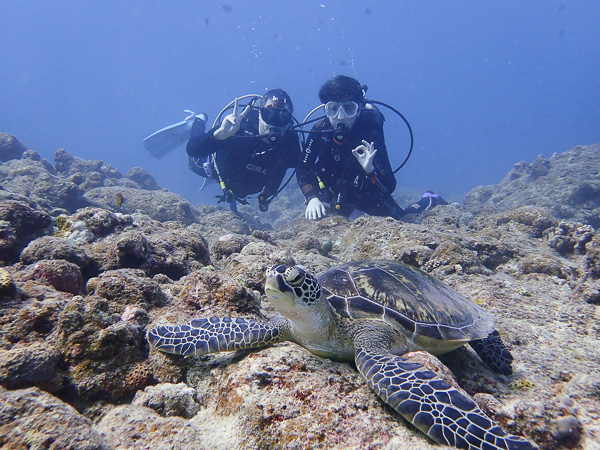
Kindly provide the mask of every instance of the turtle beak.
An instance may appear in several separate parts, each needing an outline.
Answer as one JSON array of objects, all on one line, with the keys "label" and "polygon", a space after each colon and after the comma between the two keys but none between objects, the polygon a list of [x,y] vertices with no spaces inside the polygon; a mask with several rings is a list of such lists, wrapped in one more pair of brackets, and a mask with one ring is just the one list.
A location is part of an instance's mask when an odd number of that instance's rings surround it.
[{"label": "turtle beak", "polygon": [[265,284],[265,294],[270,297],[272,294],[278,290],[277,287],[278,283],[277,282],[277,276],[273,277],[270,273],[267,273],[267,276]]},{"label": "turtle beak", "polygon": [[265,292],[268,290],[275,290],[279,291],[284,292],[290,291],[291,289],[284,279],[284,275],[286,271],[289,266],[281,264],[276,264],[267,270],[266,275]]},{"label": "turtle beak", "polygon": [[292,292],[292,290],[284,280],[283,274],[276,270],[276,268],[285,266],[275,266],[267,272],[267,276],[265,284],[265,293],[268,295],[272,295],[278,293]]},{"label": "turtle beak", "polygon": [[291,314],[295,305],[296,296],[294,292],[285,281],[283,272],[285,272],[286,266],[282,265],[276,265],[269,269],[266,274],[265,293],[273,306],[281,313],[285,315]]}]

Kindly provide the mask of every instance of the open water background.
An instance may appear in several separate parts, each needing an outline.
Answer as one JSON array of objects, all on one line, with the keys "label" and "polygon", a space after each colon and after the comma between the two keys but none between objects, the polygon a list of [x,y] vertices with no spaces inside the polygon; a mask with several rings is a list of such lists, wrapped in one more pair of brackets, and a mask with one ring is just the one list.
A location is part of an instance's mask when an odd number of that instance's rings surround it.
[{"label": "open water background", "polygon": [[[368,97],[394,105],[408,118],[415,132],[414,156],[398,175],[399,189],[435,189],[454,201],[476,185],[497,183],[516,162],[567,150],[573,145],[600,143],[600,2],[593,0],[561,1],[504,0],[495,2],[458,0],[318,1],[166,0],[94,1],[66,0],[0,0],[0,131],[11,133],[48,160],[60,146],[78,157],[108,161],[124,172],[139,165],[155,175],[159,184],[197,203],[213,203],[216,189],[198,190],[202,180],[188,170],[183,148],[157,161],[144,151],[141,140],[158,129],[185,118],[184,108],[208,113],[210,121],[233,97],[281,86],[291,94],[299,120],[318,104],[317,92],[322,83],[337,73],[353,76],[369,86]],[[386,136],[393,167],[398,165],[406,155],[409,140],[402,121],[387,112]]]}]

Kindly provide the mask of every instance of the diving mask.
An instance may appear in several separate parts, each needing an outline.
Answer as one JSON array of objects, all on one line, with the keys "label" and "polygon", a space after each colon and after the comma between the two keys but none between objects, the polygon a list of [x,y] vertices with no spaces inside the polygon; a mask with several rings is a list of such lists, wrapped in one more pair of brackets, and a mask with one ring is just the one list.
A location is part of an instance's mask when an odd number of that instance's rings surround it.
[{"label": "diving mask", "polygon": [[282,128],[290,124],[292,119],[292,115],[286,108],[282,108],[272,107],[268,106],[259,108],[260,118],[267,124],[276,127]]},{"label": "diving mask", "polygon": [[[352,118],[358,115],[359,108],[359,104],[353,101],[339,102],[329,101],[325,106],[325,112],[328,118],[337,118],[341,119],[346,118]],[[340,110],[341,112],[341,118],[340,115]]]}]

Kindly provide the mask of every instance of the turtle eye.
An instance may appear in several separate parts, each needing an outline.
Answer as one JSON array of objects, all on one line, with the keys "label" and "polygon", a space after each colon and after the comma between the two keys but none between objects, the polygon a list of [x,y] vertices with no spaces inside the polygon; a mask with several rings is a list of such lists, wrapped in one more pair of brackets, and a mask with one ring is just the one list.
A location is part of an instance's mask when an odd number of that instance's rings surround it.
[{"label": "turtle eye", "polygon": [[294,286],[300,285],[303,281],[304,277],[304,274],[296,267],[290,267],[285,277],[288,284]]},{"label": "turtle eye", "polygon": [[275,271],[281,274],[285,273],[286,267],[285,265],[279,264],[277,265],[273,265],[270,270],[273,271]]}]

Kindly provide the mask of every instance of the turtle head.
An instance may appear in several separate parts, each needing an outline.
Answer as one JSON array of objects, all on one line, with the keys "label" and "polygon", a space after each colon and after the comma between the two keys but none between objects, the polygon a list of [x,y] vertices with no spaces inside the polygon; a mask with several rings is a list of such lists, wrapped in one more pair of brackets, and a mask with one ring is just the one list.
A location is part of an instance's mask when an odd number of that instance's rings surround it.
[{"label": "turtle head", "polygon": [[305,269],[301,266],[275,265],[267,270],[266,277],[265,292],[271,303],[280,313],[292,321],[296,321],[300,319],[308,319],[312,316],[315,309],[319,310],[319,305],[323,304],[320,285],[317,279]]}]

